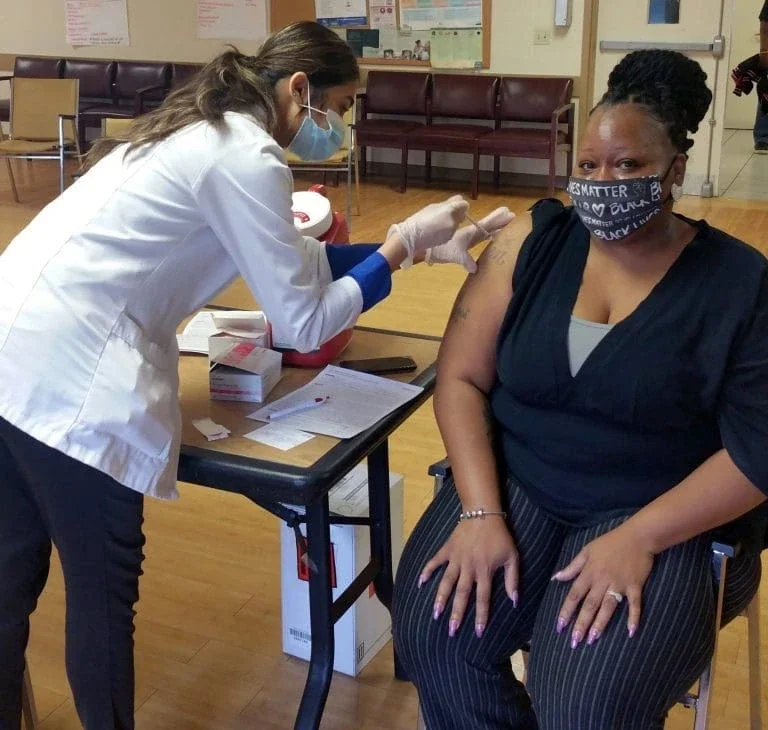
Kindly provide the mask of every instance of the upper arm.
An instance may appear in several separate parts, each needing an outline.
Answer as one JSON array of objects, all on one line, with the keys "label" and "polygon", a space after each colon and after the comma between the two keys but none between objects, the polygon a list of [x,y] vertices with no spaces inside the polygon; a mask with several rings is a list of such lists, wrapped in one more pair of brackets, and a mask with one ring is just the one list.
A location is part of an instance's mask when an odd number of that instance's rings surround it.
[{"label": "upper arm", "polygon": [[768,440],[768,273],[764,273],[760,294],[749,324],[732,351],[722,387],[718,407],[718,423],[723,445],[733,461],[747,478],[763,492],[768,493],[768,462],[765,457],[765,445]]},{"label": "upper arm", "polygon": [[527,213],[515,219],[485,250],[478,261],[478,272],[468,277],[458,295],[444,335],[438,360],[438,387],[448,379],[460,379],[470,383],[485,393],[489,392],[495,380],[495,353],[498,334],[512,295],[512,278],[522,245],[531,231],[531,216]]}]

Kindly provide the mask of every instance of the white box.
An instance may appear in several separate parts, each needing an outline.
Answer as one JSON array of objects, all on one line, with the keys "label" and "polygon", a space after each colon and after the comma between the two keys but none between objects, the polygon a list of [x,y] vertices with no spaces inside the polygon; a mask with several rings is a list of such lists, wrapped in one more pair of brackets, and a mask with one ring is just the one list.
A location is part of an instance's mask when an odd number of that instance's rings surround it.
[{"label": "white box", "polygon": [[[389,612],[377,598],[371,585],[335,625],[334,670],[355,677],[391,638],[391,620]],[[285,653],[308,660],[311,652],[311,632],[309,610],[309,585],[306,576],[302,579],[297,542],[294,530],[281,523],[281,538],[282,647]],[[346,525],[331,525],[332,567],[335,583],[332,592],[335,601],[370,561],[370,534],[368,526]],[[363,464],[352,470],[329,494],[330,512],[356,517],[368,515],[367,465]],[[403,546],[403,476],[390,472],[393,575],[398,565]],[[305,525],[301,525],[302,534],[306,536]]]},{"label": "white box", "polygon": [[263,340],[259,338],[246,338],[223,333],[214,335],[209,338],[209,385],[211,399],[262,403],[282,377],[282,354],[262,346]]}]

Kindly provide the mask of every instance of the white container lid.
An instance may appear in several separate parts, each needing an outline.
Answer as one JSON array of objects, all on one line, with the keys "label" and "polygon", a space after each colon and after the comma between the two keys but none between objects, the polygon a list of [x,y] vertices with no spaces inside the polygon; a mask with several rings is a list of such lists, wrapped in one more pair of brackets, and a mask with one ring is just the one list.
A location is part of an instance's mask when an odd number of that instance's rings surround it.
[{"label": "white container lid", "polygon": [[303,235],[315,238],[319,238],[327,232],[332,225],[333,217],[330,200],[319,193],[310,191],[293,192],[293,201],[292,208],[294,215],[294,223],[296,227]]}]

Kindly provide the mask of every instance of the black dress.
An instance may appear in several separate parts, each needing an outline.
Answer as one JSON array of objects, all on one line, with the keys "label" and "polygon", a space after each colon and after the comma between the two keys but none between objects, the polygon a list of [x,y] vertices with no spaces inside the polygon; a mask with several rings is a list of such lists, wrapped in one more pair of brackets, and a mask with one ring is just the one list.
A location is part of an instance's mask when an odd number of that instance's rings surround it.
[{"label": "black dress", "polygon": [[[534,502],[556,518],[573,525],[590,525],[639,509],[673,487],[724,446],[738,467],[760,489],[768,493],[768,263],[762,253],[701,221],[687,221],[699,231],[658,284],[632,314],[611,328],[574,377],[570,372],[567,348],[568,330],[589,250],[589,236],[575,212],[558,201],[544,200],[533,208],[534,229],[521,250],[513,279],[514,293],[499,335],[497,354],[497,381],[490,396],[506,467]],[[763,530],[760,509],[734,526],[739,537],[746,540]]]}]

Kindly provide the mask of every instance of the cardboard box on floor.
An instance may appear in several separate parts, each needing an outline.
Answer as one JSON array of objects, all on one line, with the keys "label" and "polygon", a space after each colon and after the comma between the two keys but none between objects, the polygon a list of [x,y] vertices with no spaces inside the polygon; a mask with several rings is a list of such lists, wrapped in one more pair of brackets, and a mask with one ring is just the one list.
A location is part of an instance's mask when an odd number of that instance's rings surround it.
[{"label": "cardboard box on floor", "polygon": [[[335,647],[334,670],[355,677],[391,638],[391,620],[389,611],[380,603],[371,586],[335,625]],[[311,652],[311,633],[309,613],[309,584],[306,569],[301,561],[294,530],[281,523],[281,536],[282,645],[285,653],[308,660]],[[346,525],[331,525],[333,598],[337,599],[370,560],[370,534],[368,526]],[[368,515],[367,465],[363,464],[357,467],[329,493],[330,512],[355,517]],[[403,476],[390,472],[390,488],[393,566],[396,571],[403,546]],[[306,528],[301,525],[302,534],[306,536]]]}]

